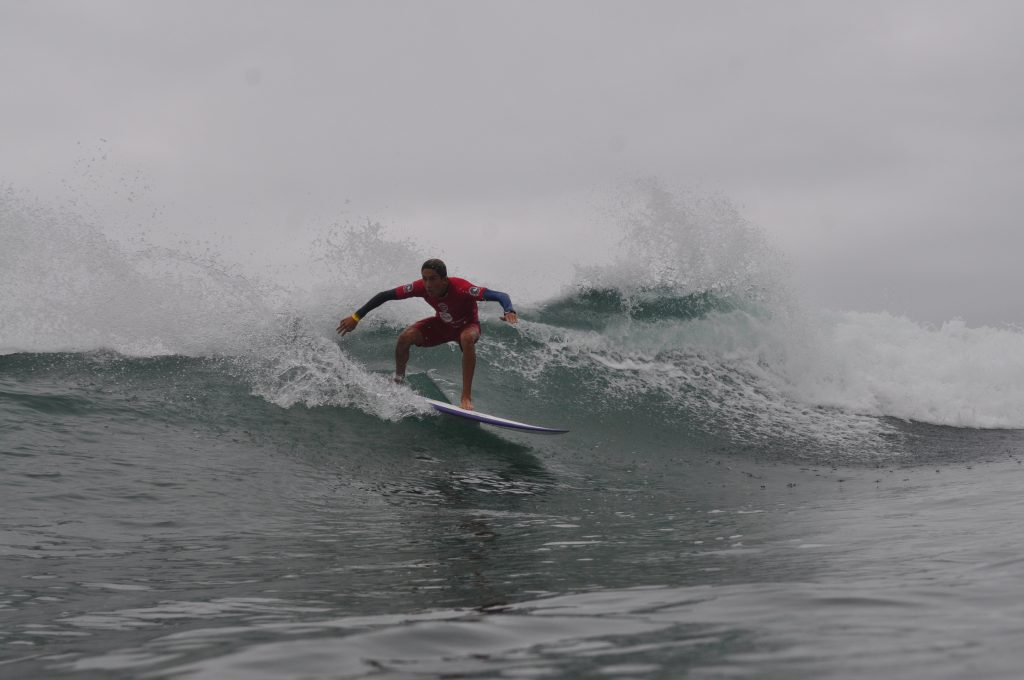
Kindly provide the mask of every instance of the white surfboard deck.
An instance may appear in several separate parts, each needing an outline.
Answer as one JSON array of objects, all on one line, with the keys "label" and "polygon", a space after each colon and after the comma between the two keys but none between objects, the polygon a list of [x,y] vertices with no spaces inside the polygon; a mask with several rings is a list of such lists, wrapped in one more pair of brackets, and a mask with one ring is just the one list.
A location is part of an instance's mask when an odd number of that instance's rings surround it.
[{"label": "white surfboard deck", "polygon": [[542,427],[503,418],[471,410],[463,409],[448,403],[432,399],[424,398],[427,402],[431,404],[434,409],[442,413],[467,419],[485,424],[526,432],[542,434],[562,434],[570,431],[566,429]]}]

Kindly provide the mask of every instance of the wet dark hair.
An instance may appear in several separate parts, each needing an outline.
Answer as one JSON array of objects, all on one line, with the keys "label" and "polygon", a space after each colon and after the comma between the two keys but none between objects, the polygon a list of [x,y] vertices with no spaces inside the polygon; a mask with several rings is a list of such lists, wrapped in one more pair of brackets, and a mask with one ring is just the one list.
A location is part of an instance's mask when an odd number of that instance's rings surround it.
[{"label": "wet dark hair", "polygon": [[442,260],[435,258],[426,260],[421,267],[421,269],[429,269],[433,270],[442,278],[447,277],[447,268],[445,264]]}]

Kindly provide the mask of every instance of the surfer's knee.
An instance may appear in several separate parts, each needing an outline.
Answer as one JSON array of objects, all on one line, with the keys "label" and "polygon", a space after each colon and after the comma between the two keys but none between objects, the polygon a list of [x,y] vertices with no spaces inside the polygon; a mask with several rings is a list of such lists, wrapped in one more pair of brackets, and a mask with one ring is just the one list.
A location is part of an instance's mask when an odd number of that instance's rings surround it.
[{"label": "surfer's knee", "polygon": [[419,345],[423,342],[422,333],[414,327],[409,327],[404,330],[398,337],[397,343],[399,347],[407,348],[414,344]]},{"label": "surfer's knee", "polygon": [[479,338],[479,331],[473,328],[467,328],[460,334],[459,341],[460,345],[463,350],[472,349],[475,345]]}]

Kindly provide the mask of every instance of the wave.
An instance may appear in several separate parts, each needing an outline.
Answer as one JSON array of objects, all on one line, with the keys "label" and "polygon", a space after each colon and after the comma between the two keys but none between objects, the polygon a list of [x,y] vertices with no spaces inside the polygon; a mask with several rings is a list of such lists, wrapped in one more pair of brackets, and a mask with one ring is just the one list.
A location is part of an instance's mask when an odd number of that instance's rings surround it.
[{"label": "wave", "polygon": [[608,318],[627,317],[641,321],[665,320],[669,319],[686,320],[699,318],[714,312],[730,311],[738,306],[736,302],[706,291],[677,297],[671,289],[646,288],[628,293],[612,288],[595,289],[585,287],[543,304],[536,310],[537,316],[554,325],[585,329],[598,329],[606,325]]},{"label": "wave", "polygon": [[[649,427],[741,446],[807,450],[858,449],[890,454],[897,419],[964,428],[1024,428],[1024,333],[1013,329],[969,328],[956,320],[935,328],[885,313],[844,313],[808,309],[787,285],[785,260],[722,199],[689,203],[654,186],[621,210],[622,248],[604,265],[580,268],[572,288],[532,304],[519,304],[522,322],[514,329],[495,321],[496,311],[483,308],[485,334],[479,349],[478,385],[492,394],[530,395],[542,403],[560,403],[571,426]],[[324,284],[304,290],[242,272],[222,255],[116,242],[74,215],[30,205],[8,193],[0,195],[0,236],[9,247],[0,252],[0,354],[50,355],[56,362],[74,354],[108,352],[134,357],[180,356],[205,360],[242,381],[252,395],[281,408],[325,406],[352,408],[389,421],[420,416],[424,410],[413,394],[387,379],[395,333],[427,310],[415,301],[384,305],[342,342],[333,334],[339,311],[356,308],[372,293],[407,279],[422,259],[414,243],[390,239],[379,225],[334,226],[318,239],[308,266]],[[433,350],[414,359],[437,370],[437,378],[458,381],[458,353]]]},{"label": "wave", "polygon": [[[591,365],[626,395],[654,392],[695,404],[745,429],[767,432],[817,420],[815,427],[834,432],[841,424],[862,432],[869,419],[891,418],[954,427],[1024,429],[1024,333],[1014,328],[970,328],[957,319],[934,328],[893,314],[821,311],[795,314],[721,299],[712,294],[667,296],[637,312],[618,301],[616,292],[583,290],[537,310],[538,325],[524,324],[524,332],[538,343],[536,354],[521,362],[523,372],[539,377],[548,364]],[[573,315],[586,308],[585,325]]]}]

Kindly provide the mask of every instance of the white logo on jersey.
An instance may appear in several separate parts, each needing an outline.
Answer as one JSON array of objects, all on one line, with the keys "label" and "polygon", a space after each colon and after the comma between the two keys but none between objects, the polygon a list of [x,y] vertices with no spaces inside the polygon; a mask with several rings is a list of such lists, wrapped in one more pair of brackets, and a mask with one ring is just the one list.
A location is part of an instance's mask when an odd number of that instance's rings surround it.
[{"label": "white logo on jersey", "polygon": [[410,283],[404,286],[404,289],[406,293],[411,293],[413,290],[413,285],[414,284]]},{"label": "white logo on jersey", "polygon": [[441,312],[439,315],[442,320],[443,321],[447,323],[451,323],[453,319],[452,315],[450,313],[446,312]]},{"label": "white logo on jersey", "polygon": [[470,295],[475,296],[479,294],[481,288],[473,286],[469,290]]},{"label": "white logo on jersey", "polygon": [[447,312],[449,308],[448,307],[446,303],[439,303],[438,305],[438,309],[443,312]]}]

